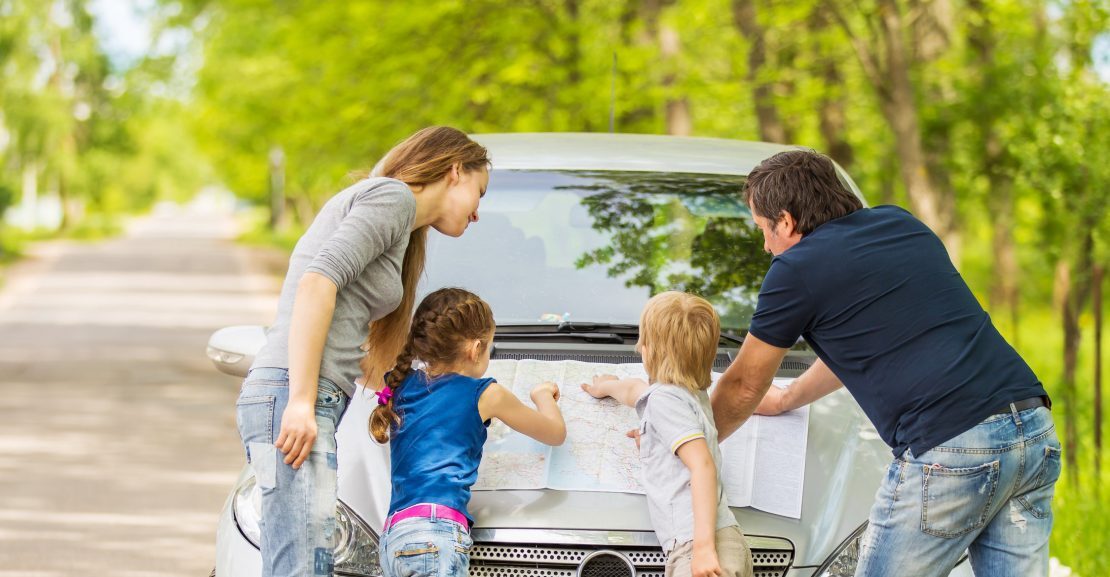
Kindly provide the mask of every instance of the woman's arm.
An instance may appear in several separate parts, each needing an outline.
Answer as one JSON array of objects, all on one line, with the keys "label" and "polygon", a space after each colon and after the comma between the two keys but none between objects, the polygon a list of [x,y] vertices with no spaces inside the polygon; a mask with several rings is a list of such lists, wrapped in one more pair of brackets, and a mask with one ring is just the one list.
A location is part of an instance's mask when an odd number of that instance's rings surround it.
[{"label": "woman's arm", "polygon": [[511,392],[495,382],[488,386],[479,399],[478,406],[480,415],[483,421],[492,418],[498,418],[512,429],[548,445],[558,446],[564,442],[566,437],[565,423],[557,404],[559,393],[557,386],[553,383],[547,382],[536,386],[531,392],[531,397],[537,408],[533,409],[525,405]]},{"label": "woman's arm", "polygon": [[291,319],[289,338],[289,402],[282,415],[280,433],[275,445],[286,455],[285,462],[297,470],[308,457],[317,435],[315,408],[318,381],[324,346],[335,308],[337,289],[336,285],[325,276],[312,272],[307,272],[302,276],[296,292]]},{"label": "woman's arm", "polygon": [[691,562],[692,577],[712,577],[722,575],[715,546],[716,526],[717,522],[718,494],[716,467],[704,438],[698,438],[685,443],[678,448],[677,455],[688,469],[690,473],[694,523],[693,540],[693,558]]}]

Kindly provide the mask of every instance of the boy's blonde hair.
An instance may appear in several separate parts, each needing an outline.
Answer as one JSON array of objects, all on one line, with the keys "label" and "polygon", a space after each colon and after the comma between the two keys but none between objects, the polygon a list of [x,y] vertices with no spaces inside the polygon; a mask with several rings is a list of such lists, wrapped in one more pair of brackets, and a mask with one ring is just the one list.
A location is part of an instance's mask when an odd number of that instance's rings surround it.
[{"label": "boy's blonde hair", "polygon": [[719,315],[708,301],[696,295],[674,291],[667,291],[650,298],[642,313],[640,327],[640,344],[648,348],[648,354],[644,356],[644,365],[650,381],[680,385],[692,391],[707,389],[711,383],[711,371],[716,356],[720,333]]}]

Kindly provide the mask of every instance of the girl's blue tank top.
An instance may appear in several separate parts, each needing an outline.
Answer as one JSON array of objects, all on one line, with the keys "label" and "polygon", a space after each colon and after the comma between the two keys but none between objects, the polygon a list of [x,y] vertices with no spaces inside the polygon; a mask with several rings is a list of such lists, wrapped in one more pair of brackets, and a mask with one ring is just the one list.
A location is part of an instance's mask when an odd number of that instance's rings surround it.
[{"label": "girl's blue tank top", "polygon": [[392,432],[390,442],[391,451],[392,493],[388,515],[418,503],[433,503],[450,507],[465,514],[472,524],[473,519],[467,510],[471,487],[475,482],[489,423],[482,422],[478,408],[478,398],[495,379],[489,378],[478,379],[454,373],[431,377],[421,370],[412,370],[393,394],[394,409],[402,421]]}]

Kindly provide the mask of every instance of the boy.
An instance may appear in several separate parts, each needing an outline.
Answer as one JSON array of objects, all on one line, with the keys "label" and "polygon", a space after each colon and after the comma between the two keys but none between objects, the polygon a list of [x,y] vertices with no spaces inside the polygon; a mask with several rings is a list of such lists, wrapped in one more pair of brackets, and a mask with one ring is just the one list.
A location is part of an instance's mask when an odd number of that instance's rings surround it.
[{"label": "boy", "polygon": [[648,301],[641,316],[638,348],[651,384],[638,379],[618,379],[610,374],[597,377],[581,388],[598,399],[608,396],[636,409],[640,419],[640,453],[643,477],[652,481],[644,484],[652,524],[667,559],[664,577],[749,577],[754,574],[750,551],[725,498],[720,473],[721,456],[708,394],[719,335],[719,319],[711,304],[698,296],[673,291],[661,293]]}]

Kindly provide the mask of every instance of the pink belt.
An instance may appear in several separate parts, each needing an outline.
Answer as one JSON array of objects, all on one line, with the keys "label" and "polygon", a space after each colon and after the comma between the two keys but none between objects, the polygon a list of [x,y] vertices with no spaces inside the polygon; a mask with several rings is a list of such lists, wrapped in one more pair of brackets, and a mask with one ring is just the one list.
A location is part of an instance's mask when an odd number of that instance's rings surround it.
[{"label": "pink belt", "polygon": [[387,518],[383,532],[388,530],[397,523],[403,520],[413,518],[431,518],[446,519],[459,523],[465,530],[469,531],[469,521],[464,514],[452,508],[442,505],[426,503],[422,503],[405,508],[396,512]]}]

